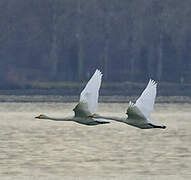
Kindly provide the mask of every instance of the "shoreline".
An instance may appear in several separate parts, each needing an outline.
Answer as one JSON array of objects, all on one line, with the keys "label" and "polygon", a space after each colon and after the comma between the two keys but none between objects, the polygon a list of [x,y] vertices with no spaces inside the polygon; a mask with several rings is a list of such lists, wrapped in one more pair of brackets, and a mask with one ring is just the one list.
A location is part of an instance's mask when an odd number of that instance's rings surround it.
[{"label": "shoreline", "polygon": [[[67,103],[78,102],[79,100],[79,96],[70,96],[52,95],[0,95],[0,102],[27,102],[32,102],[36,103],[45,102],[52,103],[50,102]],[[99,102],[102,103],[129,103],[129,101],[135,102],[136,100],[139,96],[122,96],[114,95],[112,96],[100,96],[99,98]],[[191,97],[189,96],[158,96],[156,99],[156,103],[191,103]]]}]

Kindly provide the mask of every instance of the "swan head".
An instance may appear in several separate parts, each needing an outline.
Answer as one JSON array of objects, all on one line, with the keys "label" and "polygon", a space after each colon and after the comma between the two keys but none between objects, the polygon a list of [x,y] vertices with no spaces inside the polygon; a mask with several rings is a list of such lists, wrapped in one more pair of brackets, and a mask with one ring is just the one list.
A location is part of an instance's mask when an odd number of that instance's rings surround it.
[{"label": "swan head", "polygon": [[37,116],[34,118],[41,119],[48,119],[48,116],[41,114]]}]

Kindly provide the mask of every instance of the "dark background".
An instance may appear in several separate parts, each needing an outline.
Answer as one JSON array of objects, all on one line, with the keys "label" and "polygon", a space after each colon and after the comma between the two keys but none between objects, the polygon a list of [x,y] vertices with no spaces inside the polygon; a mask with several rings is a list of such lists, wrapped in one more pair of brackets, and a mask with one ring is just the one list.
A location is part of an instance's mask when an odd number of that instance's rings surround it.
[{"label": "dark background", "polygon": [[101,70],[104,74],[103,83],[104,92],[112,94],[112,92],[125,93],[127,91],[132,93],[145,86],[149,79],[152,78],[159,82],[161,88],[159,91],[164,95],[177,95],[190,95],[191,91],[190,85],[191,81],[191,1],[189,0],[81,0],[0,0],[0,86],[1,90],[9,89],[65,89],[66,94],[75,93],[85,85],[80,82],[86,82],[97,68]]}]

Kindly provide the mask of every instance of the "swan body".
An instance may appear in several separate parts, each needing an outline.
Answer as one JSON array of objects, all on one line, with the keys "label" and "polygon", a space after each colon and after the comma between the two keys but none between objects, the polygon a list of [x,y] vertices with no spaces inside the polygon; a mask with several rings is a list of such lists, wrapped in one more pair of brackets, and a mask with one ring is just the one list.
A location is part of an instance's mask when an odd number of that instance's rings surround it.
[{"label": "swan body", "polygon": [[80,95],[80,100],[73,110],[75,115],[71,117],[58,118],[46,116],[47,115],[42,115],[42,114],[34,118],[51,120],[58,121],[73,121],[82,124],[91,126],[95,125],[111,123],[106,119],[102,118],[101,117],[97,118],[95,116],[96,111],[98,102],[99,93],[100,85],[101,87],[102,73],[98,70],[96,70],[94,74],[88,82],[84,89],[83,90]]},{"label": "swan body", "polygon": [[[160,128],[164,129],[167,127],[159,123],[153,122],[150,118],[151,113],[153,109],[156,96],[156,90],[157,84],[155,81],[151,80],[150,80],[147,86],[141,95],[138,99],[135,104],[130,101],[129,104],[129,106],[126,113],[128,117],[127,118],[109,117],[104,116],[100,117],[105,119],[114,120],[116,121],[125,123],[129,125],[137,127],[143,129]],[[97,118],[99,118],[99,117],[98,115]]]}]

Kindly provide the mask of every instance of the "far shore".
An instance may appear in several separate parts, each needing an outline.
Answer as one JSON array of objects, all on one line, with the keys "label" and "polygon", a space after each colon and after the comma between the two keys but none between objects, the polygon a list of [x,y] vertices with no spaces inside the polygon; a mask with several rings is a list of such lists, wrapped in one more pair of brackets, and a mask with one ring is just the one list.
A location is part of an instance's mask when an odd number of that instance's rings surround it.
[{"label": "far shore", "polygon": [[[67,103],[78,102],[79,100],[79,96],[70,96],[52,95],[0,95],[0,102],[27,102],[32,102],[36,103],[41,102],[47,102],[51,103],[52,102],[63,103]],[[130,101],[135,102],[136,100],[139,96],[125,96],[113,95],[111,96],[100,96],[99,98],[99,102],[102,103],[127,103]],[[156,101],[156,103],[191,103],[191,97],[189,96],[157,96]]]}]

